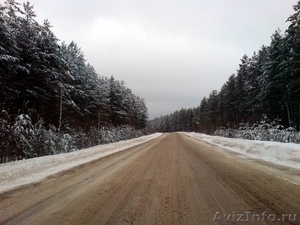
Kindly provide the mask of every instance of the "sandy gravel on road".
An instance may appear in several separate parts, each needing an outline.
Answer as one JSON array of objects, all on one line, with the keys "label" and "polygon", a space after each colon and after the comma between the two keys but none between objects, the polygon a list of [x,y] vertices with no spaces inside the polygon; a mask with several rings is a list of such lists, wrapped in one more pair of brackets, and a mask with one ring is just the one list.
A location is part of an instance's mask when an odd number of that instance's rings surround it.
[{"label": "sandy gravel on road", "polygon": [[[189,224],[300,224],[300,186],[284,180],[275,174],[264,171],[259,163],[243,160],[233,155],[225,154],[202,142],[189,138],[182,134],[165,134],[159,138],[130,149],[56,175],[41,183],[31,185],[9,192],[0,195],[0,224],[41,224],[45,225],[62,224],[81,224],[85,225],[102,224],[151,224],[164,225]],[[245,213],[245,212],[262,213],[266,211],[277,215],[276,222],[250,222],[245,223],[234,221],[226,222],[223,216],[221,222],[212,222],[218,211],[223,215]],[[277,219],[281,219],[281,215],[287,213],[298,214],[297,221],[283,222],[278,222]]]}]

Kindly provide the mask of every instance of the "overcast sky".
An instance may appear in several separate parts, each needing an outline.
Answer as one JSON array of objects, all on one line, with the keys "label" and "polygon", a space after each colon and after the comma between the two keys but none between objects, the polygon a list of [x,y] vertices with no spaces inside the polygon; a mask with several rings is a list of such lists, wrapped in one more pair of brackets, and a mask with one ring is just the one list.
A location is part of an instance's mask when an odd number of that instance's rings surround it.
[{"label": "overcast sky", "polygon": [[53,26],[54,33],[60,40],[68,42],[74,40],[84,52],[88,62],[95,67],[99,74],[107,76],[114,75],[115,79],[124,80],[129,88],[134,92],[145,99],[149,110],[150,118],[172,112],[183,107],[193,107],[199,105],[201,99],[215,89],[219,90],[231,74],[236,72],[241,58],[244,54],[251,55],[260,48],[262,44],[268,45],[273,32],[279,27],[283,32],[287,28],[286,18],[294,12],[292,6],[296,4],[297,0],[189,0],[130,0],[126,1],[118,0],[31,0],[35,7],[38,22],[47,18]]}]

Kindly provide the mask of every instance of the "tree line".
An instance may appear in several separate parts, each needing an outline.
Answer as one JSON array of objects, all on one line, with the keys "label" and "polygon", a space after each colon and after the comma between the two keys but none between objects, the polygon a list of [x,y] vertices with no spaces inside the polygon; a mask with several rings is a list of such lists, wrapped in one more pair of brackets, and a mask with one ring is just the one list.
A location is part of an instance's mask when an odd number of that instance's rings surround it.
[{"label": "tree line", "polygon": [[[32,5],[28,2],[21,4],[13,0],[6,0],[0,7],[0,137],[1,141],[0,148],[0,161],[4,162],[12,160],[62,152],[62,144],[65,140],[68,144],[72,138],[73,145],[77,136],[82,136],[83,131],[87,137],[101,135],[86,142],[91,144],[77,144],[77,148],[89,146],[93,144],[108,143],[114,140],[124,139],[141,135],[141,132],[136,132],[132,129],[143,129],[146,125],[148,117],[148,111],[144,99],[136,95],[127,87],[123,81],[116,80],[113,76],[107,77],[98,75],[94,68],[86,62],[83,52],[74,42],[67,44],[59,41],[52,31],[48,19],[41,24],[35,20],[36,16]],[[34,146],[42,146],[43,152],[36,155]],[[121,134],[108,140],[107,135],[114,136],[111,131]],[[132,128],[118,129],[114,128],[124,126]],[[68,147],[64,152],[74,149],[74,147]],[[29,148],[32,153],[28,154]]]},{"label": "tree line", "polygon": [[102,77],[98,75],[93,67],[87,63],[81,50],[74,42],[59,44],[59,39],[53,34],[49,21],[45,20],[42,25],[35,21],[36,16],[32,5],[28,2],[21,5],[13,0],[7,0],[0,8],[0,87],[0,109],[6,111],[11,115],[28,114],[36,122],[41,117],[46,123],[59,127],[66,123],[73,127],[89,128],[90,126],[119,125],[130,125],[141,129],[145,126],[147,119],[147,108],[143,99],[133,94],[123,81],[116,80],[112,77]]},{"label": "tree line", "polygon": [[157,118],[149,122],[149,130],[166,132],[179,131],[191,131],[212,133],[217,129],[221,127],[226,128],[238,128],[240,123],[252,125],[262,120],[276,121],[285,127],[292,127],[299,130],[300,122],[300,16],[300,0],[294,7],[294,14],[287,19],[289,25],[287,29],[284,33],[277,29],[271,37],[271,42],[269,46],[263,46],[250,57],[245,54],[242,58],[236,73],[231,75],[219,91],[213,90],[208,97],[204,97],[198,106],[193,108],[178,110],[168,115]]}]

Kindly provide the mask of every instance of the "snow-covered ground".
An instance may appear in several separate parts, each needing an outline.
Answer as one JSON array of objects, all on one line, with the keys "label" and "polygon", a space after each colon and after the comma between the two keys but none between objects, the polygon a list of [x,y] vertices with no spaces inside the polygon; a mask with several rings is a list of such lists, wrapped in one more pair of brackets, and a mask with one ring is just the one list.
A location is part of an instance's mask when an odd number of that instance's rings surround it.
[{"label": "snow-covered ground", "polygon": [[143,143],[156,138],[162,135],[160,132],[153,134],[115,143],[97,146],[89,148],[74,152],[35,158],[13,162],[2,164],[0,164],[0,193],[23,185],[40,181],[48,177],[49,176],[71,168],[103,157],[114,153],[119,152]]},{"label": "snow-covered ground", "polygon": [[240,153],[248,157],[253,158],[259,159],[281,165],[293,168],[300,168],[300,144],[287,143],[283,143],[264,141],[258,141],[238,139],[231,138],[227,138],[216,136],[211,136],[203,134],[196,133],[190,132],[182,132],[190,137],[209,143],[222,148],[223,149],[232,151]]},{"label": "snow-covered ground", "polygon": [[[119,152],[143,143],[163,135],[159,133],[154,134],[133,139],[110,144],[97,146],[74,152],[42,157],[19,161],[2,164],[0,164],[0,193],[26,184],[42,181],[49,176],[71,168],[103,157],[114,153]],[[271,162],[277,164],[294,168],[300,168],[300,145],[298,144],[261,141],[256,141],[239,139],[227,138],[216,136],[211,136],[197,133],[181,132],[188,136],[214,145],[226,150],[237,152],[251,158],[255,158]]]}]

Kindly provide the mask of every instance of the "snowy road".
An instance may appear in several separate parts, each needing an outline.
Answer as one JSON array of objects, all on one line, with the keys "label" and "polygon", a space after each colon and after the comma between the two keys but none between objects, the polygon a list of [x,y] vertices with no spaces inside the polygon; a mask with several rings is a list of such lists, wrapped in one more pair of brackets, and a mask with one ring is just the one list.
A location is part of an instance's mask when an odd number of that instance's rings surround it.
[{"label": "snowy road", "polygon": [[[31,184],[12,191],[0,194],[0,224],[41,224],[45,225],[62,224],[158,224],[163,225],[188,224],[300,224],[300,187],[298,183],[290,182],[290,178],[299,176],[300,170],[278,167],[252,159],[243,158],[232,152],[222,151],[216,146],[188,137],[183,134],[165,134],[153,140],[131,148],[54,175],[41,183]],[[252,219],[261,222],[250,222]]]}]

